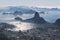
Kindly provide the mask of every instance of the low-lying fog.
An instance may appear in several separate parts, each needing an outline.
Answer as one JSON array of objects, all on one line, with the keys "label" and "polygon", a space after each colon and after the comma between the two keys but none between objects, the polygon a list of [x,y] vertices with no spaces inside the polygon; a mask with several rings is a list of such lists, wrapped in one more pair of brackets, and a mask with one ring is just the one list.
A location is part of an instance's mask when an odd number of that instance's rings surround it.
[{"label": "low-lying fog", "polygon": [[[18,17],[13,15],[7,14],[9,15],[4,15],[0,14],[0,22],[6,22],[14,25],[17,26],[17,27],[12,30],[16,30],[14,31],[23,30],[21,31],[26,30],[33,28],[34,24],[30,23],[23,22],[14,20],[15,17]],[[40,14],[40,16],[44,18],[47,22],[53,23],[57,20],[56,19],[60,18],[60,11],[50,11],[44,14]],[[21,17],[23,20],[31,18],[35,15],[33,14],[24,14],[22,15],[18,16],[20,15],[17,16]]]}]

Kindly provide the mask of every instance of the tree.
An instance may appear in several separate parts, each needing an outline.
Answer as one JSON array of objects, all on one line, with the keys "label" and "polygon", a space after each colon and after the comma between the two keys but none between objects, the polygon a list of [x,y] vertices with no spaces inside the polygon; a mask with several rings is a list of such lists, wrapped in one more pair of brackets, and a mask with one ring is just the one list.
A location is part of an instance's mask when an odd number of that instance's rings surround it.
[{"label": "tree", "polygon": [[0,34],[0,40],[10,40],[5,34],[1,33]]}]

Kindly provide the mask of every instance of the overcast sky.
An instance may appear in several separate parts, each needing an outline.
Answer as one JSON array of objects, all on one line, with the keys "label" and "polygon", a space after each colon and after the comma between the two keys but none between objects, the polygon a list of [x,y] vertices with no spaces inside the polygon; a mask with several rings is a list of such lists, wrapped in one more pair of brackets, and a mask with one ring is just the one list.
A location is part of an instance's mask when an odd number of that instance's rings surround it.
[{"label": "overcast sky", "polygon": [[39,7],[60,7],[60,0],[0,0],[0,7],[4,7],[11,6],[31,6],[29,7],[33,6],[36,7],[34,6]]}]

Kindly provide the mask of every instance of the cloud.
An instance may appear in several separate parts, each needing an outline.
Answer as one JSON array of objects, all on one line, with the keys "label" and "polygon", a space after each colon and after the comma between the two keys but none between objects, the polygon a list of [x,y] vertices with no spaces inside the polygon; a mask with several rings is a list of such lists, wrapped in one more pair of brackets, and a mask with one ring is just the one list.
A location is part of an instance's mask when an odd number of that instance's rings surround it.
[{"label": "cloud", "polygon": [[32,7],[30,6],[42,7],[60,7],[60,3],[59,5],[60,1],[60,0],[0,0],[0,7],[13,6],[27,6]]}]

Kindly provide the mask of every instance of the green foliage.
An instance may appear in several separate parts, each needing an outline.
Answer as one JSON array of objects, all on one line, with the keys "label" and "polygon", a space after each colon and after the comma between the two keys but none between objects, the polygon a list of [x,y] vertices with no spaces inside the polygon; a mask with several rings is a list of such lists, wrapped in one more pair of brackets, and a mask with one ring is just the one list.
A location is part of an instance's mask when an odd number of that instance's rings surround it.
[{"label": "green foliage", "polygon": [[0,40],[9,40],[9,39],[5,34],[1,33],[0,34]]}]

